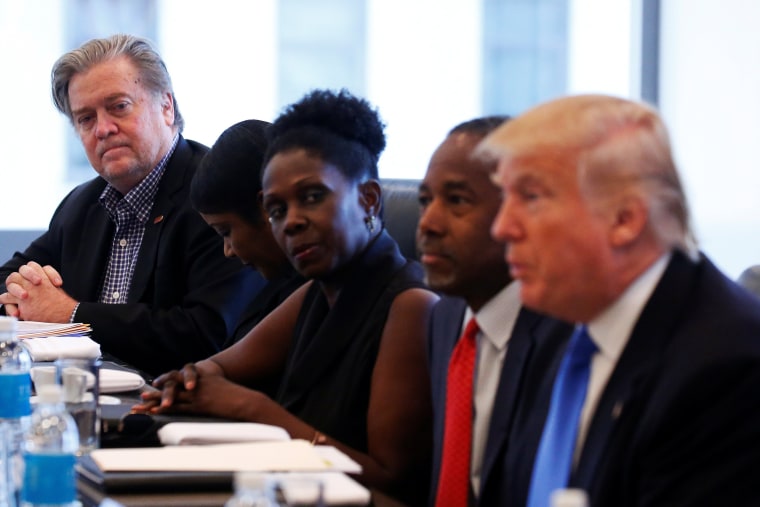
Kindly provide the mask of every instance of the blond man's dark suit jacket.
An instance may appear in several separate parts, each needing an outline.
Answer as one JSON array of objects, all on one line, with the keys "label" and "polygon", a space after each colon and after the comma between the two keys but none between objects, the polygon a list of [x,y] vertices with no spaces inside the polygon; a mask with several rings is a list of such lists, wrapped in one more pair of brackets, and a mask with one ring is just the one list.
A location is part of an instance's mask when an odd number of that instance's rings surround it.
[{"label": "blond man's dark suit jacket", "polygon": [[[523,381],[524,368],[529,360],[537,360],[534,353],[537,343],[547,348],[562,346],[572,332],[572,326],[537,314],[526,309],[521,309],[511,335],[501,373],[488,433],[481,475],[481,488],[477,500],[471,498],[471,503],[484,506],[499,505],[504,494],[503,487],[505,470],[498,458],[504,451],[511,425],[515,403]],[[463,321],[467,305],[463,299],[443,296],[436,305],[431,318],[428,347],[432,388],[434,419],[433,467],[431,477],[431,506],[434,502],[441,463],[444,430],[447,370],[450,357],[463,329]]]},{"label": "blond man's dark suit jacket", "polygon": [[181,138],[163,174],[141,245],[127,303],[112,305],[98,303],[115,226],[97,199],[107,184],[100,176],[77,187],[64,198],[52,218],[48,231],[38,238],[22,253],[18,253],[0,269],[0,291],[4,292],[6,276],[30,260],[56,268],[62,275],[66,292],[81,303],[75,318],[92,325],[94,339],[100,343],[103,351],[151,374],[157,374],[209,356],[218,350],[233,329],[242,311],[255,294],[249,287],[261,287],[256,281],[260,275],[242,265],[238,260],[224,258],[221,239],[191,207],[188,196],[191,179],[207,147]]},{"label": "blond man's dark suit jacket", "polygon": [[[569,486],[587,490],[593,507],[660,506],[760,506],[760,488],[757,483],[760,466],[760,301],[723,275],[705,256],[695,263],[676,252],[642,312],[602,394]],[[530,388],[518,411],[504,466],[511,469],[505,489],[511,494],[505,506],[525,506],[535,452],[542,432],[561,349],[548,369],[528,371],[526,383]]]}]

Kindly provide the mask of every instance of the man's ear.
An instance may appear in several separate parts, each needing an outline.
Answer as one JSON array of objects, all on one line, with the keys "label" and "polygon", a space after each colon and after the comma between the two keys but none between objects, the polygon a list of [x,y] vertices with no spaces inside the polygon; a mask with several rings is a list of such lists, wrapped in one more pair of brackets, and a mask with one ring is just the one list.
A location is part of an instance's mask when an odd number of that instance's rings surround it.
[{"label": "man's ear", "polygon": [[174,125],[175,114],[174,107],[174,103],[172,95],[170,92],[166,92],[161,95],[161,110],[165,120],[166,124],[170,126]]},{"label": "man's ear", "polygon": [[615,208],[611,228],[610,236],[612,245],[616,247],[624,247],[636,241],[643,233],[649,219],[649,211],[646,203],[641,196],[635,195],[625,195]]},{"label": "man's ear", "polygon": [[367,215],[377,217],[380,213],[382,205],[382,189],[380,183],[374,179],[370,179],[360,184],[359,188],[360,196],[360,203],[367,213]]}]

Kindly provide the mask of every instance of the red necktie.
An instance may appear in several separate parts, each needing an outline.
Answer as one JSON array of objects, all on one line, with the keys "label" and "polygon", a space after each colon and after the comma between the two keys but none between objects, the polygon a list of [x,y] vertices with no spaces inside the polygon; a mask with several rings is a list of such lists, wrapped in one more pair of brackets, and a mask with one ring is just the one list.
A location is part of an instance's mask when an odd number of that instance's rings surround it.
[{"label": "red necktie", "polygon": [[476,336],[479,330],[477,323],[473,317],[468,323],[463,334],[453,351],[450,359],[447,378],[444,437],[441,467],[436,498],[436,507],[465,507],[468,502],[472,430],[472,390],[476,350]]}]

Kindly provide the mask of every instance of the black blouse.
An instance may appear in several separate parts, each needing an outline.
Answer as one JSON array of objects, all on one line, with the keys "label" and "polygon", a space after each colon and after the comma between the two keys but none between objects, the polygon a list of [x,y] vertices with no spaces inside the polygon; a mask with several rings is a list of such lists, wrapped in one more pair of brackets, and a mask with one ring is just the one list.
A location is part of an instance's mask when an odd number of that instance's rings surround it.
[{"label": "black blouse", "polygon": [[422,267],[417,263],[402,256],[395,241],[384,230],[348,270],[345,283],[332,309],[318,284],[314,283],[307,293],[297,323],[282,382],[276,399],[282,406],[320,431],[362,452],[367,452],[367,418],[372,374],[389,309],[396,296],[407,289],[424,287]]}]

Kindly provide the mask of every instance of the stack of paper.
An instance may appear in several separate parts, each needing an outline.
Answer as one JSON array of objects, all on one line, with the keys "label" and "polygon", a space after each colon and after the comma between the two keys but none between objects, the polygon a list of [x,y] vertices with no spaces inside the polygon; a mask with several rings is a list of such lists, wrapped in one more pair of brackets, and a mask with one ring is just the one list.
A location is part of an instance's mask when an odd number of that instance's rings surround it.
[{"label": "stack of paper", "polygon": [[[242,471],[265,474],[268,479],[281,485],[302,478],[318,479],[323,485],[324,505],[366,505],[370,503],[370,491],[345,473],[359,473],[362,469],[356,462],[335,448],[328,454],[334,457],[341,455],[341,459],[325,460],[319,446],[313,447],[307,441],[290,440],[288,441],[215,446],[172,446],[161,448],[99,449],[82,458],[77,466],[78,474],[111,494],[120,491],[129,493],[132,501],[124,501],[123,505],[138,505],[130,495],[143,491],[170,491],[175,494],[184,491],[212,491],[225,490],[220,505],[228,498],[235,474]],[[162,506],[169,505],[165,496],[158,496],[155,503],[139,504]],[[189,505],[189,503],[173,503],[170,505]],[[341,465],[350,463],[347,470]]]},{"label": "stack of paper", "polygon": [[[316,478],[323,483],[324,505],[367,505],[370,500],[370,491],[345,474],[361,474],[361,465],[333,446],[312,446],[307,440],[288,440],[211,445],[173,445],[157,448],[107,448],[94,450],[86,458],[94,467],[95,475],[102,478],[103,485],[111,481],[114,490],[117,482],[122,485],[128,484],[131,493],[149,485],[157,490],[171,485],[173,492],[181,491],[189,485],[217,484],[222,479],[224,488],[229,488],[236,472],[261,472],[274,479],[305,477]],[[93,474],[84,470],[87,477]],[[81,465],[78,472],[83,473]]]},{"label": "stack of paper", "polygon": [[254,442],[212,445],[187,445],[152,448],[118,448],[98,449],[91,452],[91,457],[102,471],[196,471],[215,472],[256,471],[343,471],[354,472],[362,467],[333,447],[335,453],[344,459],[326,460],[309,442],[302,440],[286,440],[269,442]]},{"label": "stack of paper", "polygon": [[17,326],[17,334],[22,343],[36,362],[51,361],[56,359],[69,357],[74,358],[85,357],[90,358],[99,357],[101,353],[99,344],[90,339],[91,329],[90,324],[80,323],[51,323],[31,321],[18,321]]},{"label": "stack of paper", "polygon": [[33,338],[55,336],[88,336],[91,332],[91,328],[89,324],[81,323],[50,323],[30,321],[19,321],[17,324],[17,334],[20,340]]}]

